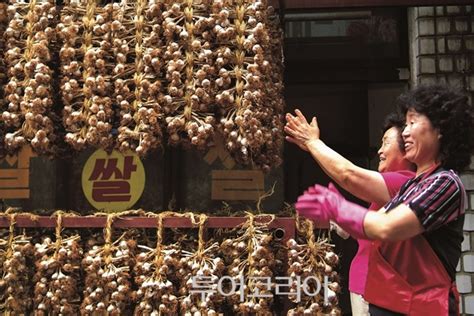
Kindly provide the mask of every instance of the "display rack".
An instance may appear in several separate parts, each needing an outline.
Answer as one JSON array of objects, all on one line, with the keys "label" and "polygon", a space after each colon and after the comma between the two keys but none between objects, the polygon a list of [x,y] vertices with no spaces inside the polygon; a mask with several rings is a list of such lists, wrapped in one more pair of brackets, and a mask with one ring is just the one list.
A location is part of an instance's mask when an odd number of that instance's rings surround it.
[{"label": "display rack", "polygon": [[[274,237],[279,240],[285,242],[295,236],[295,219],[288,217],[282,217],[271,220],[271,216],[262,216],[254,217],[257,223],[261,222],[264,223],[269,222],[268,228],[272,230]],[[65,213],[62,218],[62,228],[101,228],[106,226],[107,216],[69,216]],[[15,215],[15,226],[22,228],[54,228],[57,224],[56,216],[45,216],[25,215]],[[113,227],[118,228],[155,228],[157,224],[156,218],[152,217],[138,216],[126,216],[114,218]],[[245,223],[248,219],[245,217],[208,217],[206,223],[206,228],[234,228]],[[163,226],[169,228],[189,228],[196,227],[190,218],[184,217],[171,217],[163,217]],[[0,215],[0,227],[9,227],[10,223],[9,215]]]}]

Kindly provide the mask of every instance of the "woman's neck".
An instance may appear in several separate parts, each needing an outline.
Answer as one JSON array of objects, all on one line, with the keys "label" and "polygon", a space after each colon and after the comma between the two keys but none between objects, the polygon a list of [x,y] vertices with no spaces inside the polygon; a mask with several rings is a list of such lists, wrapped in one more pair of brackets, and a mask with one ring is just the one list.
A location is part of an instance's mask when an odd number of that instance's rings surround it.
[{"label": "woman's neck", "polygon": [[416,176],[420,176],[419,175],[424,173],[439,165],[440,164],[436,161],[431,161],[426,163],[418,165],[417,166]]}]

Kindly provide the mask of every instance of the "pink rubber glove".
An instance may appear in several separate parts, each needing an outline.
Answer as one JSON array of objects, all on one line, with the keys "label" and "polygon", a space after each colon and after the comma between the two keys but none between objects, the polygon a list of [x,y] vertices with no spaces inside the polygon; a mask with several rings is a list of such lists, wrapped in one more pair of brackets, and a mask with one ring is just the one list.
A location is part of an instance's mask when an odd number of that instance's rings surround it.
[{"label": "pink rubber glove", "polygon": [[335,222],[354,237],[362,239],[367,239],[364,230],[363,224],[365,216],[369,210],[356,204],[346,200],[335,187],[331,182],[327,188],[318,184],[309,188],[303,195],[299,197],[295,206],[297,211],[300,215],[313,220],[325,223],[331,221]]}]

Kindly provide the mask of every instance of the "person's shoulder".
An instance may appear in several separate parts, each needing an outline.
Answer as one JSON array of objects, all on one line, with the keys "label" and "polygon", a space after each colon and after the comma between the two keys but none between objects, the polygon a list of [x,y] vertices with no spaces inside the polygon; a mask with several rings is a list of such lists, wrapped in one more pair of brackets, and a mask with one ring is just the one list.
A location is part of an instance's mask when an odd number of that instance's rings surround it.
[{"label": "person's shoulder", "polygon": [[415,174],[411,171],[407,170],[399,170],[401,171],[386,172],[382,172],[381,174],[383,178],[387,188],[388,188],[390,196],[391,197],[395,196],[398,191],[405,185],[409,182],[410,179],[414,178]]},{"label": "person's shoulder", "polygon": [[402,181],[406,181],[415,177],[415,173],[413,171],[407,170],[397,170],[399,171],[382,172],[381,174],[383,178],[387,181],[395,181],[399,182]]},{"label": "person's shoulder", "polygon": [[395,176],[401,177],[409,179],[414,178],[416,174],[414,171],[408,170],[399,170],[394,172]]},{"label": "person's shoulder", "polygon": [[462,185],[462,183],[460,177],[454,171],[450,170],[444,170],[444,169],[439,171],[432,174],[425,179],[424,182],[450,182]]}]

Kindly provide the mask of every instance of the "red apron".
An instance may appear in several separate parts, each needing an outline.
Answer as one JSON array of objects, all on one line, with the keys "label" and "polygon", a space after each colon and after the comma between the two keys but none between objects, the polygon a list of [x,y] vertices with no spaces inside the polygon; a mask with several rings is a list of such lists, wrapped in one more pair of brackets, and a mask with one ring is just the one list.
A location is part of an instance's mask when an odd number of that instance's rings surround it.
[{"label": "red apron", "polygon": [[[368,275],[364,298],[370,303],[394,312],[410,315],[444,316],[449,314],[449,294],[451,290],[455,295],[457,310],[459,305],[459,294],[456,287],[439,258],[423,235],[418,235],[410,239],[398,242],[386,242],[374,241],[372,245],[369,260]],[[464,194],[462,194],[461,208],[464,204]]]},{"label": "red apron", "polygon": [[390,243],[374,242],[369,259],[368,276],[364,298],[372,304],[396,312],[408,315],[433,315],[449,315],[449,293],[452,288],[455,295],[457,306],[459,306],[459,295],[455,286],[438,257],[434,252],[424,236],[418,235],[408,240]]}]

